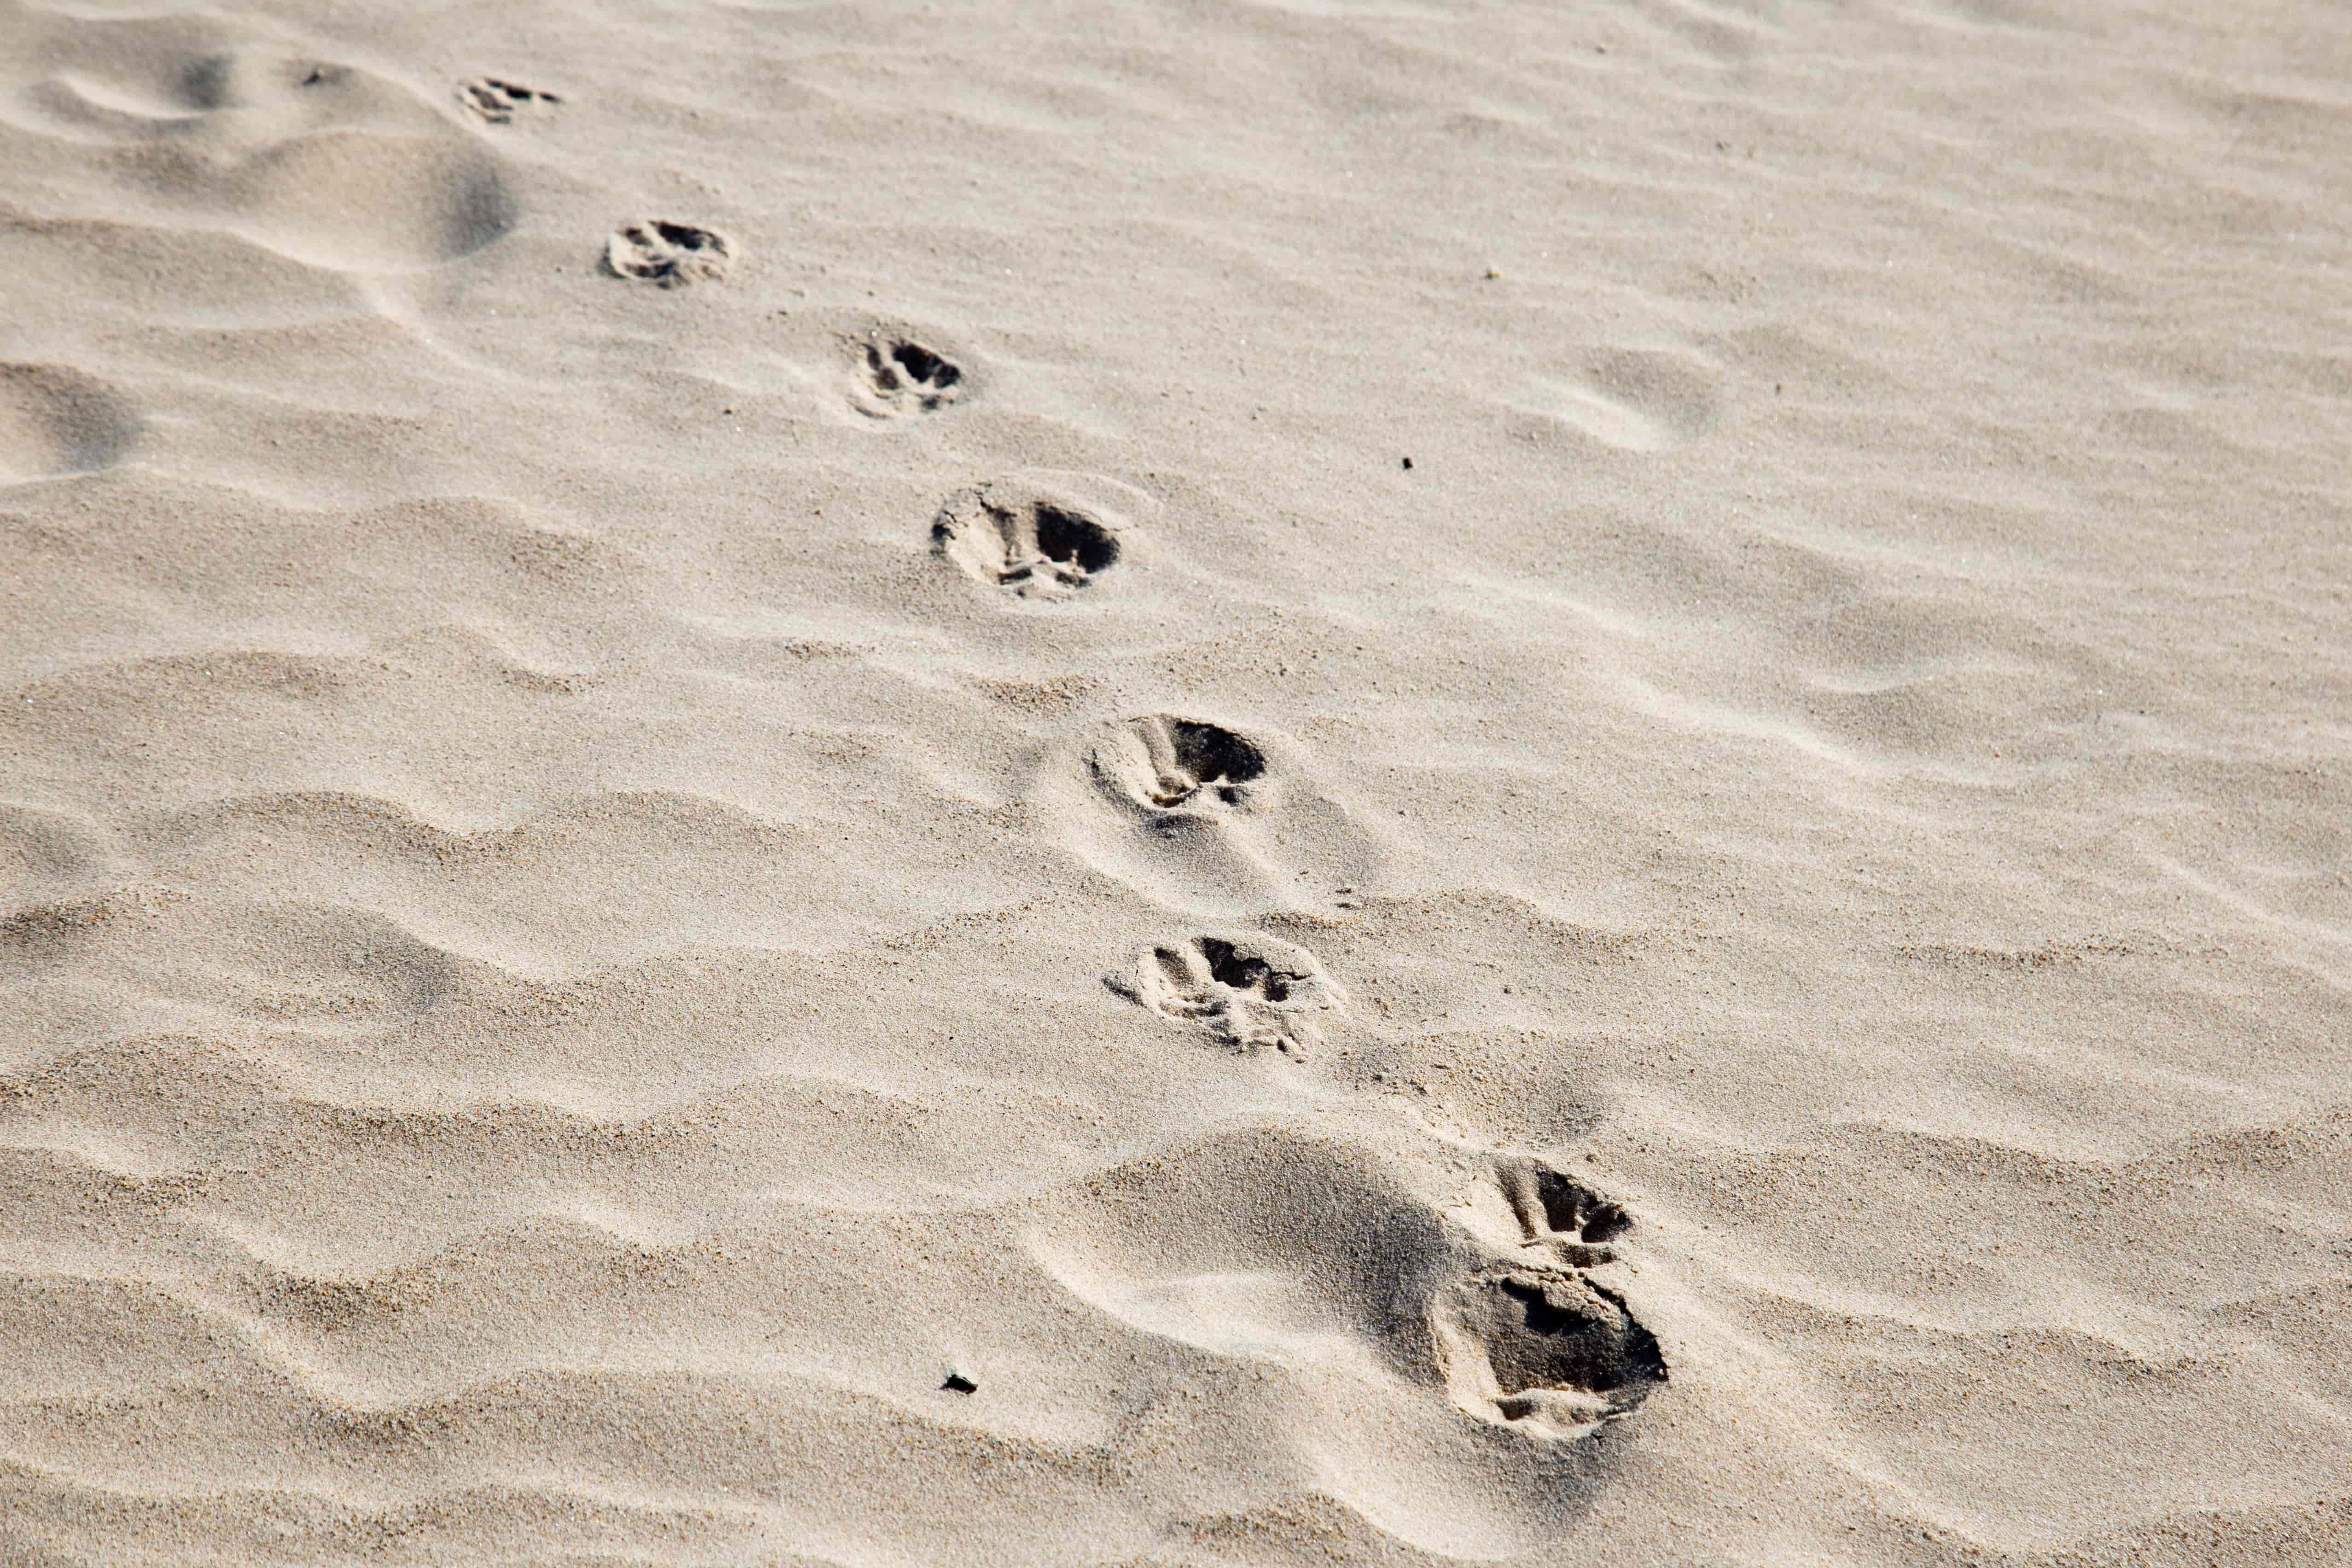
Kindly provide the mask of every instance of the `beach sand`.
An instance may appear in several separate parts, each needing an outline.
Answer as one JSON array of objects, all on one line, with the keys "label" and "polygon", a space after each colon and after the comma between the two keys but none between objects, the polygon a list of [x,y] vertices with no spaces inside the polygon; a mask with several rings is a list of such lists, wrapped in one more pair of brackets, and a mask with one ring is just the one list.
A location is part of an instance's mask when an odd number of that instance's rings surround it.
[{"label": "beach sand", "polygon": [[0,3],[0,1564],[963,1564],[2323,1565],[2352,1559],[2352,524],[2350,33],[2333,9],[2010,0],[824,4]]}]

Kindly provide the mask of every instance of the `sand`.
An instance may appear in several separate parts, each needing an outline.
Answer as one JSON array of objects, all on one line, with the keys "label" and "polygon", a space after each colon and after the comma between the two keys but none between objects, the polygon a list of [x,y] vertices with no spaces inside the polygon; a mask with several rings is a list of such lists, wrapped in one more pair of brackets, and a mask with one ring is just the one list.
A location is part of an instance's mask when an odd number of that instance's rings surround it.
[{"label": "sand", "polygon": [[2325,1564],[2352,1560],[2352,637],[2347,637],[2352,39],[2334,9],[1979,0],[803,5],[0,2],[0,1563],[180,1564]]}]

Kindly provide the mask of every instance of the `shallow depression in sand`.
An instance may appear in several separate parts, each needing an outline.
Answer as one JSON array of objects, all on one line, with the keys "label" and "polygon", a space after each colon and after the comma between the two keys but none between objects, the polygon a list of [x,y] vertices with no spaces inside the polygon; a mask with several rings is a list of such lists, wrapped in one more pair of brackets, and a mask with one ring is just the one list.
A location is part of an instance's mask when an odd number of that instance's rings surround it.
[{"label": "shallow depression in sand", "polygon": [[458,142],[334,130],[304,138],[265,153],[245,171],[241,194],[247,226],[257,239],[297,259],[339,270],[405,269],[436,265],[472,253],[503,237],[517,220],[516,203],[490,155]]},{"label": "shallow depression in sand", "polygon": [[121,25],[83,57],[26,87],[21,96],[41,134],[110,150],[101,164],[110,177],[176,216],[192,210],[297,260],[340,271],[404,270],[436,265],[475,252],[507,234],[517,218],[517,205],[498,155],[404,82],[354,66],[269,45],[222,45],[215,27],[185,28],[152,18]]},{"label": "shallow depression in sand", "polygon": [[1675,353],[1642,350],[1608,350],[1592,354],[1570,374],[1537,377],[1521,402],[1527,409],[1559,420],[1607,445],[1629,450],[1661,451],[1683,447],[1710,433],[1721,420],[1717,374],[1696,358]]},{"label": "shallow depression in sand", "polygon": [[1167,812],[1214,801],[1229,807],[1243,805],[1250,784],[1265,772],[1265,760],[1260,749],[1244,735],[1208,721],[1152,714],[1133,720],[1117,728],[1094,752],[1091,763],[1101,787],[1108,795],[1150,812]]},{"label": "shallow depression in sand", "polygon": [[108,385],[79,371],[42,364],[0,363],[0,485],[106,469],[120,463],[138,440],[142,422],[132,406]]}]

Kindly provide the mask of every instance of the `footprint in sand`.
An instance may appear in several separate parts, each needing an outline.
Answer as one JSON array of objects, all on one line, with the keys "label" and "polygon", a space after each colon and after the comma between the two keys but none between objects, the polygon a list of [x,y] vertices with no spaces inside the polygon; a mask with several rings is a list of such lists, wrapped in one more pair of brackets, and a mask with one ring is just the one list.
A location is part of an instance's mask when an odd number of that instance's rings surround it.
[{"label": "footprint in sand", "polygon": [[506,79],[489,77],[478,77],[461,83],[456,97],[462,107],[484,121],[494,124],[509,124],[519,113],[560,105],[562,100],[558,95]]},{"label": "footprint in sand", "polygon": [[1147,820],[1168,826],[1183,819],[1219,816],[1218,808],[1244,808],[1254,784],[1267,771],[1264,752],[1245,736],[1213,723],[1164,715],[1150,715],[1131,720],[1113,730],[1090,750],[1087,764],[1103,794],[1140,812]]},{"label": "footprint in sand", "polygon": [[337,270],[383,271],[435,266],[481,249],[509,232],[516,219],[516,204],[497,157],[405,87],[347,65],[227,42],[222,24],[200,18],[150,17],[88,26],[79,61],[68,45],[59,69],[22,94],[34,128],[85,148],[166,220],[192,213],[300,261]]},{"label": "footprint in sand", "polygon": [[1107,518],[1063,496],[1011,481],[996,481],[950,496],[932,522],[934,547],[970,576],[1023,598],[1061,599],[1086,588],[1119,561],[1121,547],[1118,531]]},{"label": "footprint in sand", "polygon": [[134,409],[110,387],[75,370],[45,364],[0,363],[0,486],[103,470],[121,463],[139,439],[142,424]]},{"label": "footprint in sand", "polygon": [[[1391,1433],[1430,1421],[1429,1434],[1465,1432],[1455,1413],[1537,1443],[1571,1442],[1633,1411],[1669,1379],[1660,1345],[1613,1289],[1549,1255],[1561,1221],[1576,1234],[1622,1234],[1631,1225],[1619,1206],[1554,1174],[1524,1226],[1509,1219],[1506,1194],[1486,1187],[1474,1209],[1502,1215],[1501,1234],[1405,1176],[1404,1168],[1358,1143],[1295,1127],[1236,1127],[1117,1167],[1031,1231],[1032,1247],[1074,1295],[1142,1331],[1263,1364],[1318,1367],[1339,1375],[1352,1417]],[[1465,1454],[1483,1469],[1496,1451],[1482,1432]]]},{"label": "footprint in sand", "polygon": [[1523,1233],[1526,1247],[1544,1249],[1568,1268],[1591,1268],[1613,1260],[1614,1253],[1606,1244],[1631,1229],[1633,1222],[1622,1207],[1535,1159],[1514,1159],[1500,1162],[1497,1172],[1499,1187]]},{"label": "footprint in sand", "polygon": [[1259,934],[1237,933],[1224,936],[1208,935],[1157,945],[1138,955],[1131,978],[1115,977],[1113,987],[1168,1018],[1199,1023],[1224,1045],[1251,1054],[1269,1047],[1297,1058],[1319,1041],[1318,1016],[1340,1007],[1345,998],[1310,953],[1294,944]]},{"label": "footprint in sand", "polygon": [[874,420],[896,420],[936,413],[959,399],[969,383],[963,369],[948,357],[909,338],[866,342],[855,366],[850,395],[853,405],[862,414]]},{"label": "footprint in sand", "polygon": [[1430,1331],[1438,1365],[1454,1404],[1468,1415],[1546,1440],[1573,1439],[1639,1405],[1669,1375],[1659,1345],[1615,1292],[1592,1281],[1584,1271],[1614,1260],[1609,1242],[1633,1227],[1624,1208],[1533,1159],[1503,1161],[1497,1173],[1502,1194],[1524,1236],[1519,1257],[1493,1263],[1441,1287],[1430,1303]]},{"label": "footprint in sand", "polygon": [[1620,1297],[1578,1272],[1505,1263],[1455,1281],[1441,1291],[1431,1306],[1431,1329],[1441,1370],[1456,1405],[1469,1415],[1547,1440],[1573,1439],[1633,1409],[1668,1377],[1655,1338],[1632,1316]]},{"label": "footprint in sand", "polygon": [[736,250],[732,242],[718,231],[657,218],[624,225],[609,237],[604,257],[605,266],[616,277],[654,282],[666,289],[724,279],[735,261]]},{"label": "footprint in sand", "polygon": [[1317,788],[1297,747],[1191,715],[1155,713],[1086,726],[1067,734],[1048,750],[1029,793],[1042,824],[1071,852],[1167,907],[1229,919],[1275,909],[1326,908],[1342,889],[1376,885],[1385,878],[1386,850],[1344,805]]}]

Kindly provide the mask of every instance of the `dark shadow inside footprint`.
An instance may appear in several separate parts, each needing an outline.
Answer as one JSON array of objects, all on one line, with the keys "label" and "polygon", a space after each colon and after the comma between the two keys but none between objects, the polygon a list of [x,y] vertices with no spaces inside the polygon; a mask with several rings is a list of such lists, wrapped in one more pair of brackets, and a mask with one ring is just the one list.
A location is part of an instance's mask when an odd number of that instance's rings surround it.
[{"label": "dark shadow inside footprint", "polygon": [[1633,1221],[1629,1214],[1620,1205],[1548,1168],[1538,1167],[1534,1175],[1535,1194],[1550,1231],[1593,1244],[1608,1242],[1632,1229]]},{"label": "dark shadow inside footprint", "polygon": [[960,368],[949,361],[917,343],[904,342],[894,345],[890,357],[912,383],[943,388],[956,385],[962,376]]},{"label": "dark shadow inside footprint", "polygon": [[1254,992],[1272,1002],[1288,1001],[1290,991],[1288,978],[1276,972],[1260,958],[1241,955],[1234,943],[1215,938],[1203,938],[1198,942],[1213,979],[1238,992]]},{"label": "dark shadow inside footprint", "polygon": [[1236,934],[1232,936],[1205,935],[1155,945],[1139,955],[1133,980],[1107,976],[1113,989],[1171,1018],[1199,1021],[1227,1044],[1250,1052],[1270,1046],[1289,1056],[1302,1056],[1320,1037],[1318,1016],[1334,1013],[1344,1005],[1344,996],[1308,952],[1270,936]]},{"label": "dark shadow inside footprint", "polygon": [[663,243],[682,251],[701,252],[723,252],[726,248],[725,242],[717,234],[697,227],[656,219],[651,226]]},{"label": "dark shadow inside footprint", "polygon": [[1163,715],[1150,715],[1128,721],[1095,748],[1090,763],[1097,780],[1106,792],[1124,798],[1153,814],[1168,814],[1157,825],[1165,831],[1180,831],[1188,817],[1177,810],[1194,802],[1205,792],[1227,805],[1240,806],[1246,798],[1245,785],[1265,774],[1265,755],[1249,740],[1219,725]]},{"label": "dark shadow inside footprint", "polygon": [[1601,1287],[1582,1281],[1583,1289],[1604,1303],[1606,1310],[1595,1311],[1590,1302],[1544,1281],[1504,1280],[1499,1288],[1522,1307],[1525,1335],[1502,1337],[1487,1346],[1497,1381],[1506,1395],[1521,1394],[1534,1388],[1563,1388],[1608,1396],[1622,1407],[1645,1397],[1651,1387],[1668,1379],[1665,1364],[1655,1337],[1625,1311],[1622,1300]]},{"label": "dark shadow inside footprint", "polygon": [[1118,562],[1119,552],[1118,541],[1095,519],[1045,502],[1034,509],[1034,529],[1038,551],[1045,558],[1089,575],[1104,571]]},{"label": "dark shadow inside footprint", "polygon": [[1226,804],[1237,804],[1240,795],[1239,786],[1261,776],[1265,768],[1263,753],[1248,739],[1218,725],[1175,719],[1166,722],[1166,733],[1176,773],[1164,773],[1152,795],[1152,804],[1163,806],[1178,805],[1202,789],[1213,789]]}]

